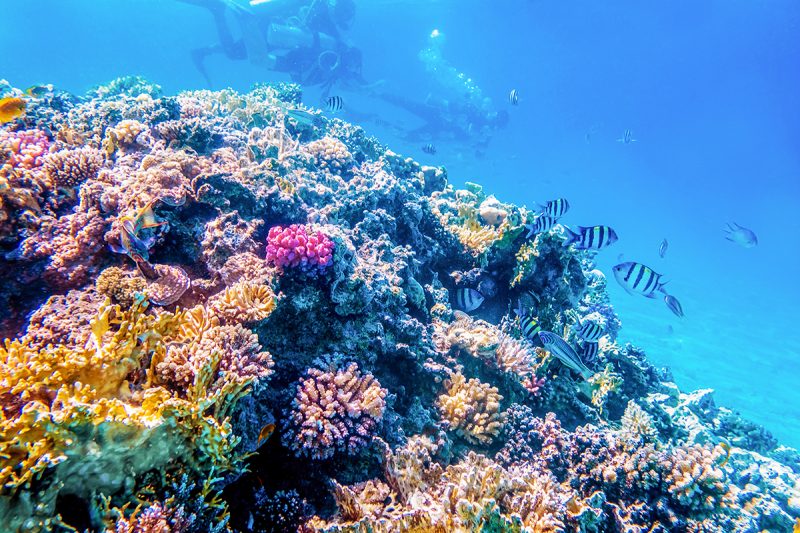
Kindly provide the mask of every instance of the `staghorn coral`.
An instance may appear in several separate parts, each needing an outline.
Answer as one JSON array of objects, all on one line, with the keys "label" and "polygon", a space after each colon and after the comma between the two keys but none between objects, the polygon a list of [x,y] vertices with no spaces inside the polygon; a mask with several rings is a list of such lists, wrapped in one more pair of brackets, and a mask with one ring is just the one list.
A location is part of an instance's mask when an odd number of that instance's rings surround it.
[{"label": "staghorn coral", "polygon": [[275,226],[269,229],[266,252],[268,262],[280,268],[299,268],[304,271],[310,271],[314,269],[321,271],[328,267],[333,261],[333,242],[324,234],[320,231],[315,232],[307,227],[294,224],[287,227]]},{"label": "staghorn coral", "polygon": [[209,302],[209,307],[220,317],[229,322],[238,322],[247,323],[261,321],[268,317],[274,309],[276,304],[275,297],[271,289],[266,285],[242,281],[227,288],[221,293],[212,298]]},{"label": "staghorn coral", "polygon": [[346,368],[324,370],[311,368],[297,386],[297,390],[284,434],[284,443],[294,450],[295,454],[309,456],[314,459],[326,459],[332,457],[336,451],[354,455],[365,445],[384,415],[386,392],[371,374],[362,374],[356,363],[350,363]]},{"label": "staghorn coral", "polygon": [[473,378],[468,381],[462,374],[458,373],[445,382],[446,394],[440,395],[437,401],[437,406],[442,420],[449,429],[469,442],[475,444],[490,444],[499,433],[502,428],[504,417],[499,411],[500,403],[503,398],[498,393],[498,389]]}]

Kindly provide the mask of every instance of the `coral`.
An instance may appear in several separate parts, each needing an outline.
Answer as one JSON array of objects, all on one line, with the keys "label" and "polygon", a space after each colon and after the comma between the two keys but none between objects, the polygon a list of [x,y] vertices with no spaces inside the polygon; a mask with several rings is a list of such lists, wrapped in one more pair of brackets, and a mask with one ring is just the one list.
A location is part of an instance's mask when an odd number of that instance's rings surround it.
[{"label": "coral", "polygon": [[498,389],[473,378],[468,381],[462,374],[458,373],[445,382],[446,394],[440,395],[437,401],[437,407],[443,421],[449,429],[469,442],[475,444],[490,444],[499,433],[502,428],[504,417],[499,411],[500,403],[503,398],[498,394]]},{"label": "coral", "polygon": [[247,323],[261,321],[268,317],[272,312],[276,304],[275,297],[271,289],[266,285],[242,281],[229,287],[209,301],[209,306],[215,313],[226,321]]},{"label": "coral", "polygon": [[211,271],[218,271],[232,255],[255,252],[259,247],[252,237],[264,223],[260,221],[247,222],[240,217],[236,210],[218,217],[206,225],[205,232],[202,243],[202,252],[204,261]]},{"label": "coral", "polygon": [[280,533],[288,531],[296,531],[300,525],[309,514],[309,506],[299,495],[296,490],[280,491],[270,495],[263,487],[257,490],[254,496],[255,500],[252,505],[252,527],[249,529],[255,533]]},{"label": "coral", "polygon": [[147,282],[146,293],[148,298],[153,304],[161,306],[168,306],[173,304],[178,301],[191,286],[191,281],[186,273],[181,267],[172,265],[154,265],[154,272],[158,277]]},{"label": "coral", "polygon": [[367,443],[384,414],[386,391],[370,373],[362,374],[356,363],[351,363],[345,368],[324,370],[311,368],[297,386],[297,390],[289,417],[287,430],[284,434],[284,443],[295,451],[296,455],[306,455],[316,459],[329,459],[337,451],[354,454]]},{"label": "coral", "polygon": [[229,257],[219,271],[219,275],[224,283],[229,286],[233,285],[241,281],[259,284],[264,283],[272,277],[272,269],[268,266],[266,261],[249,252],[236,254]]},{"label": "coral", "polygon": [[631,399],[621,419],[621,427],[620,434],[626,439],[634,443],[638,443],[653,442],[657,440],[657,432],[652,417]]},{"label": "coral", "polygon": [[96,291],[100,294],[109,297],[115,302],[120,304],[123,308],[129,307],[134,303],[137,294],[144,292],[148,284],[146,280],[136,271],[127,271],[117,267],[109,267],[101,272],[98,276],[95,282]]},{"label": "coral", "polygon": [[10,131],[0,128],[0,162],[2,166],[0,170],[0,175],[18,171],[31,170],[39,167],[43,164],[50,145],[50,141],[44,131],[34,129],[30,130]]},{"label": "coral", "polygon": [[61,150],[48,155],[44,158],[43,169],[47,178],[56,188],[70,188],[75,187],[87,180],[95,178],[103,164],[103,157],[100,151],[89,147]]},{"label": "coral", "polygon": [[323,270],[331,264],[333,259],[333,242],[324,234],[320,231],[315,232],[309,227],[294,224],[287,227],[275,226],[270,228],[267,243],[267,262],[281,268],[294,268],[299,267],[304,270],[318,269]]},{"label": "coral", "polygon": [[339,140],[334,137],[327,136],[319,140],[313,141],[303,146],[303,150],[312,156],[315,160],[319,168],[337,173],[340,173],[353,164],[353,160],[352,156],[345,145]]},{"label": "coral", "polygon": [[85,291],[71,290],[65,295],[59,295],[51,296],[31,317],[23,340],[31,347],[43,348],[48,345],[83,346],[89,340],[91,331],[88,326],[97,315],[103,303],[103,299],[97,292],[90,290]]},{"label": "coral", "polygon": [[713,512],[733,504],[725,474],[719,466],[727,454],[720,446],[713,448],[698,445],[677,447],[665,459],[664,467],[666,471],[665,482],[668,491],[672,499],[680,506],[695,511]]},{"label": "coral", "polygon": [[135,120],[123,120],[113,127],[106,130],[105,138],[103,141],[103,148],[108,156],[112,156],[118,151],[124,152],[132,150],[139,146],[149,144],[148,140],[143,137],[148,134],[148,126]]}]

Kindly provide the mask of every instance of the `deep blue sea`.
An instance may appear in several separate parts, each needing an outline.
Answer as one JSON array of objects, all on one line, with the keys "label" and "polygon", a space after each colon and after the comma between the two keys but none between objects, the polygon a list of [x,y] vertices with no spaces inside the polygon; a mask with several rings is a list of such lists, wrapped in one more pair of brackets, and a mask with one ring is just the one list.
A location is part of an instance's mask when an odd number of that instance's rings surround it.
[{"label": "deep blue sea", "polygon": [[[609,224],[616,229],[621,240],[598,256],[599,265],[608,275],[613,302],[623,321],[622,337],[645,348],[652,362],[670,367],[681,390],[714,388],[719,403],[736,409],[767,428],[785,444],[800,447],[800,186],[800,1],[674,0],[597,2],[585,0],[460,0],[422,1],[356,0],[356,18],[344,37],[363,54],[363,76],[369,82],[383,81],[368,91],[331,90],[345,102],[341,117],[359,124],[397,152],[447,168],[451,183],[478,182],[501,200],[529,205],[557,197],[568,198],[572,208],[562,221],[569,225]],[[47,83],[78,93],[122,75],[140,74],[161,85],[167,93],[208,87],[191,60],[191,50],[217,42],[217,32],[208,9],[174,0],[29,0],[4,3],[0,20],[0,76],[18,87]],[[387,101],[387,94],[412,102],[457,101],[476,95],[479,90],[487,111],[509,113],[508,125],[494,132],[487,147],[476,149],[474,139],[454,140],[445,135],[409,139],[421,120]],[[622,258],[644,262],[670,280],[668,288],[682,303],[686,317],[676,318],[661,301],[628,295],[612,280],[611,267]],[[289,77],[249,63],[210,56],[206,67],[214,87],[246,91],[256,82],[287,81]],[[724,239],[724,224],[734,221],[755,231],[760,242],[748,250]],[[433,30],[439,61],[433,73],[420,58],[420,51],[430,47]],[[304,90],[305,103],[320,106],[320,88]],[[665,258],[659,257],[657,248],[664,237],[670,242]],[[459,72],[462,86],[441,80]],[[636,143],[617,142],[628,129]],[[508,102],[511,89],[518,90],[518,106]],[[421,150],[427,143],[436,146],[435,155]]]}]

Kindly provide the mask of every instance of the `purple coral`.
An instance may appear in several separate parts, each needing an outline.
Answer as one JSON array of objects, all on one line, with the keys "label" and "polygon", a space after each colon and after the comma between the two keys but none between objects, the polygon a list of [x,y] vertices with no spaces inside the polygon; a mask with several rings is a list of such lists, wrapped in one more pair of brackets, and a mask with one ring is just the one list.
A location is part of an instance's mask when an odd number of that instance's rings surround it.
[{"label": "purple coral", "polygon": [[305,455],[317,459],[326,459],[338,451],[353,454],[366,445],[383,416],[387,392],[371,374],[362,374],[355,363],[350,363],[346,368],[326,371],[315,368],[309,369],[305,378],[301,379],[289,414],[288,427],[284,435],[284,443],[293,449],[298,456]]},{"label": "purple coral", "polygon": [[318,269],[323,270],[332,263],[333,241],[321,231],[314,232],[311,228],[302,225],[293,224],[287,227],[275,226],[269,230],[267,242],[266,257],[269,263],[280,268],[299,268],[306,270]]}]

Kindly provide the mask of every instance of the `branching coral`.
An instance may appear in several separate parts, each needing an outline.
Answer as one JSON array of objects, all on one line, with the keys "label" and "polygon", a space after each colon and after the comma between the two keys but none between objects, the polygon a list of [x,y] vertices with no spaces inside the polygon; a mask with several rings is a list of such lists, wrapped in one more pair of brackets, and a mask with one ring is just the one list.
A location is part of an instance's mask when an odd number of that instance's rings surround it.
[{"label": "branching coral", "polygon": [[297,386],[297,392],[292,404],[287,430],[284,434],[284,443],[295,451],[296,455],[305,455],[317,459],[327,459],[338,451],[353,454],[365,445],[384,415],[386,392],[371,374],[362,374],[356,363],[350,363],[346,368],[324,370],[311,368]]},{"label": "branching coral", "polygon": [[288,227],[274,226],[269,231],[266,253],[268,262],[280,268],[299,268],[303,270],[323,270],[331,264],[333,259],[333,242],[321,231],[314,231],[304,226],[294,224]]},{"label": "branching coral", "polygon": [[88,147],[64,150],[50,154],[44,158],[43,169],[48,180],[57,188],[74,188],[86,180],[95,178],[103,164],[103,156],[98,150]]},{"label": "branching coral", "polygon": [[504,418],[503,414],[499,412],[500,402],[503,398],[498,394],[498,389],[473,378],[468,381],[461,373],[452,376],[445,384],[447,392],[438,398],[437,405],[442,420],[454,432],[469,442],[475,444],[490,444],[499,433],[502,428]]}]

